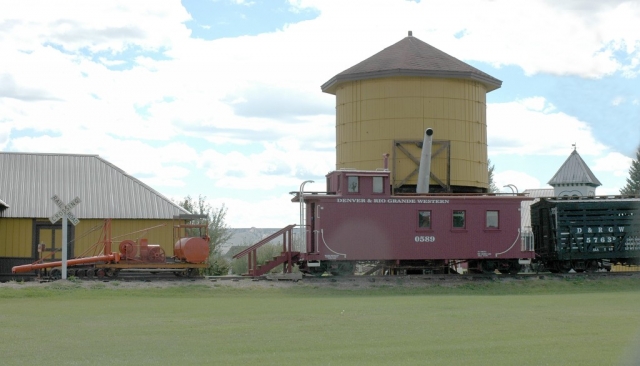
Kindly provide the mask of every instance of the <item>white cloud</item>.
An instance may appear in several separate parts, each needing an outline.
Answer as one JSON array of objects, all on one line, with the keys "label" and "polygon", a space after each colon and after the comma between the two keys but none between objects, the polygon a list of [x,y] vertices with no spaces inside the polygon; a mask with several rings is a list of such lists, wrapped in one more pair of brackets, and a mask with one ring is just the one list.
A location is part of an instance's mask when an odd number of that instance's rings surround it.
[{"label": "white cloud", "polygon": [[632,163],[633,159],[631,158],[616,152],[612,152],[600,158],[595,158],[595,165],[590,167],[594,173],[602,172],[602,173],[607,175],[611,174],[617,177],[627,177],[628,175],[629,169]]},{"label": "white cloud", "polygon": [[0,40],[8,38],[15,43],[16,48],[24,50],[35,50],[45,43],[60,45],[67,51],[74,52],[85,48],[94,52],[99,51],[120,52],[133,45],[139,46],[145,49],[156,49],[160,47],[170,47],[178,39],[188,37],[189,31],[183,23],[191,18],[178,1],[112,1],[95,3],[78,0],[41,2],[36,0],[28,0],[3,7],[2,18],[11,20],[11,37],[7,37],[0,33]]},{"label": "white cloud", "polygon": [[611,102],[612,105],[614,106],[618,106],[624,102],[625,102],[625,98],[621,96],[616,96]]},{"label": "white cloud", "polygon": [[[213,40],[193,39],[184,23],[192,19],[179,1],[58,1],[44,2],[32,0],[11,3],[0,14],[0,148],[19,151],[98,154],[156,188],[189,186],[194,178],[211,187],[243,189],[243,196],[218,198],[219,202],[228,201],[234,224],[247,222],[245,226],[278,226],[270,223],[252,224],[251,213],[282,210],[282,196],[256,200],[249,192],[296,188],[303,179],[322,176],[335,165],[334,96],[321,93],[319,87],[331,77],[403,38],[409,29],[418,38],[460,59],[519,66],[529,75],[544,73],[597,78],[619,72],[628,77],[637,77],[640,67],[640,5],[636,2],[615,1],[595,6],[585,1],[562,2],[535,0],[524,3],[505,0],[481,2],[475,0],[387,1],[290,0],[290,6],[301,9],[312,7],[321,11],[316,19],[283,26],[280,30],[263,34]],[[596,141],[587,123],[558,110],[545,97],[536,97],[488,105],[488,134],[491,154],[564,155],[575,142],[584,156],[603,157],[609,149]],[[507,171],[496,174],[503,184],[515,184],[522,189],[540,186],[540,182],[526,174]],[[623,159],[609,154],[593,169],[615,166]],[[196,147],[182,141],[203,141]],[[237,0],[247,6],[253,2]],[[609,171],[613,176],[622,170]]]},{"label": "white cloud", "polygon": [[505,187],[505,186],[510,184],[515,186],[520,193],[526,189],[543,188],[549,188],[546,184],[542,185],[538,179],[524,172],[512,170],[506,170],[494,174],[494,181],[497,187],[500,188],[501,192],[508,193],[512,192],[511,188]]},{"label": "white cloud", "polygon": [[265,197],[257,200],[250,201],[239,199],[223,199],[219,198],[208,200],[213,207],[220,207],[224,204],[227,208],[227,214],[226,221],[230,227],[239,228],[257,227],[260,228],[281,228],[290,224],[295,224],[299,222],[299,205],[290,201],[293,196],[283,193],[283,194]]},{"label": "white cloud", "polygon": [[12,147],[15,151],[53,153],[86,153],[99,155],[127,173],[138,177],[153,187],[158,188],[169,186],[183,186],[185,177],[189,174],[189,170],[178,164],[197,165],[198,153],[192,148],[180,143],[172,143],[156,148],[137,140],[120,140],[107,135],[100,134],[84,130],[72,134],[68,133],[55,137],[47,135],[35,137],[21,137],[13,139],[11,143]]},{"label": "white cloud", "polygon": [[590,155],[597,155],[605,151],[607,147],[597,141],[594,137],[588,124],[561,112],[553,112],[554,107],[546,102],[543,97],[534,97],[506,103],[492,103],[487,105],[487,133],[489,146],[493,155],[505,154],[526,155],[565,155],[572,144],[577,143],[581,154]]},{"label": "white cloud", "polygon": [[235,151],[225,154],[210,150],[204,151],[201,155],[201,164],[206,170],[206,175],[215,182],[216,186],[244,190],[267,190],[295,186],[305,179],[312,177],[323,176],[335,167],[335,151],[329,151],[322,153],[305,149],[300,145],[299,141],[290,139],[271,144],[266,144],[261,152],[248,155]]}]

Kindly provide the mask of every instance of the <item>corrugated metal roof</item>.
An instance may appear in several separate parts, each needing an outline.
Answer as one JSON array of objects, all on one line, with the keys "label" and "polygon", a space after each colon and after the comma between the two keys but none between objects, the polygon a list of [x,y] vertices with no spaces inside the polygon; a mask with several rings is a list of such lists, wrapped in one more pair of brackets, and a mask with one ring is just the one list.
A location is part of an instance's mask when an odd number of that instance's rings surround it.
[{"label": "corrugated metal roof", "polygon": [[176,215],[189,213],[158,192],[97,155],[47,154],[0,152],[0,194],[10,207],[3,212],[3,217],[13,217],[48,218],[60,210],[50,198],[56,194],[66,203],[78,196],[82,202],[72,211],[78,219],[88,218],[141,219],[169,219]]},{"label": "corrugated metal roof", "polygon": [[539,198],[544,197],[554,197],[554,189],[550,188],[546,189],[528,189],[523,192],[530,197],[535,197],[536,199],[532,201],[522,201],[521,206],[521,226],[524,232],[531,232],[531,217],[530,208],[532,204],[539,201]]},{"label": "corrugated metal roof", "polygon": [[554,186],[562,184],[581,184],[596,187],[601,185],[600,181],[595,176],[577,152],[575,149],[548,183],[549,185]]},{"label": "corrugated metal roof", "polygon": [[487,91],[491,91],[501,87],[502,81],[495,78],[459,60],[412,36],[408,36],[376,54],[338,74],[321,86],[323,92],[334,94],[337,87],[340,83],[347,81],[398,76],[417,76],[441,78],[458,78],[475,80],[487,86]]}]

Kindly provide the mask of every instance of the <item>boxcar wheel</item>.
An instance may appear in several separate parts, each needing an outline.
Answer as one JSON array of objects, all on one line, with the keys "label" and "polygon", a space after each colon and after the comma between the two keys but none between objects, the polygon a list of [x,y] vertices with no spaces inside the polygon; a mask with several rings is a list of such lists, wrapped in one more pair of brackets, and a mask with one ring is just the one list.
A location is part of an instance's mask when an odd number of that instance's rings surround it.
[{"label": "boxcar wheel", "polygon": [[572,265],[570,261],[560,261],[559,264],[560,271],[563,273],[567,273],[572,269]]}]

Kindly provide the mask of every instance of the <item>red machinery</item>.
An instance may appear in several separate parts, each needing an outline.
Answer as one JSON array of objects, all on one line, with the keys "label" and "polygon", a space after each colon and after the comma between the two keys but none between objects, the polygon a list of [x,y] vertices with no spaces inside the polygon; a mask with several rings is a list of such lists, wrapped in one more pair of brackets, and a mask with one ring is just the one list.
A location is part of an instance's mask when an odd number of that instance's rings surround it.
[{"label": "red machinery", "polygon": [[[104,223],[100,240],[79,257],[67,260],[69,275],[84,276],[94,276],[115,275],[122,270],[141,270],[149,272],[156,272],[169,271],[179,275],[185,274],[190,276],[196,273],[198,268],[206,268],[209,255],[209,238],[207,234],[208,224],[180,224],[174,225],[174,257],[167,258],[164,250],[159,244],[149,244],[147,239],[143,238],[136,240],[122,240],[118,246],[118,252],[112,252],[111,229],[111,220],[107,219]],[[12,268],[12,273],[21,273],[44,269],[52,269],[51,273],[52,277],[57,277],[61,274],[58,268],[62,265],[62,261],[46,261],[46,257],[32,264],[16,266]],[[181,220],[202,219],[204,215],[182,215],[174,218]],[[100,254],[90,256],[83,256],[91,250]]]}]

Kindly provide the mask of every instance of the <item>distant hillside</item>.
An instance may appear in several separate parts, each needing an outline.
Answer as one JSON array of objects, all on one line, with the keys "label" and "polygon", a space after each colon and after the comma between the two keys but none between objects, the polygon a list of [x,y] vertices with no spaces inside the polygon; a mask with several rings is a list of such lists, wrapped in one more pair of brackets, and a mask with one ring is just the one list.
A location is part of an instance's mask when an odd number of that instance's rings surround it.
[{"label": "distant hillside", "polygon": [[[221,248],[221,254],[225,254],[233,246],[250,246],[281,229],[282,228],[257,228],[253,227],[251,228],[233,228],[228,230],[232,233],[232,235],[228,242],[224,244]],[[275,239],[274,242],[276,242],[280,239]]]}]

